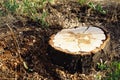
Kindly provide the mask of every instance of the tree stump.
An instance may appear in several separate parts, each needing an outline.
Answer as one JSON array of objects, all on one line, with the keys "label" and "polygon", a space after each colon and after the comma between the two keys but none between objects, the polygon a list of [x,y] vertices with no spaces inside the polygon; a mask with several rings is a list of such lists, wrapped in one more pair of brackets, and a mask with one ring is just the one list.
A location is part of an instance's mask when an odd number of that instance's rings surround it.
[{"label": "tree stump", "polygon": [[110,36],[108,32],[104,29],[103,28],[95,27],[89,26],[91,27],[80,27],[67,29],[63,29],[57,33],[52,35],[50,38],[49,43],[50,47],[49,48],[49,55],[53,64],[55,64],[63,67],[71,73],[78,71],[82,73],[88,74],[91,70],[91,68],[96,68],[98,61],[99,63],[101,58],[104,62],[105,61],[109,59],[108,57],[110,53]]}]

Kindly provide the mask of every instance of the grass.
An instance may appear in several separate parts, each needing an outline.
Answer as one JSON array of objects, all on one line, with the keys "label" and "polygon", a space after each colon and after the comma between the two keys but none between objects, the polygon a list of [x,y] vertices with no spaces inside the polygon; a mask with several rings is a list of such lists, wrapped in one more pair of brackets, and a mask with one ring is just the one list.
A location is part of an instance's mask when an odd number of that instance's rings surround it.
[{"label": "grass", "polygon": [[6,1],[2,0],[1,3],[2,9],[0,11],[0,15],[3,16],[3,14],[8,15],[9,14],[18,15],[22,16],[20,15],[28,17],[34,21],[40,23],[41,23],[42,26],[48,26],[48,24],[45,20],[46,16],[47,18],[48,13],[45,9],[45,8],[48,3],[51,3],[55,0],[20,0],[22,1],[14,0],[4,0]]},{"label": "grass", "polygon": [[16,1],[17,0],[7,0],[9,1],[5,1],[4,0],[3,5],[7,12],[8,11],[11,13],[13,13],[18,9],[19,5]]},{"label": "grass", "polygon": [[109,65],[107,70],[109,71],[106,73],[106,78],[105,76],[104,80],[119,80],[120,78],[120,62],[114,61],[116,62],[112,62],[110,65],[110,67]]},{"label": "grass", "polygon": [[78,4],[79,2],[81,6],[82,4],[82,6],[87,4],[87,6],[88,6],[94,10],[102,14],[106,14],[106,12],[100,4],[96,4],[92,2],[91,2],[88,0],[78,0]]},{"label": "grass", "polygon": [[78,0],[78,4],[79,2],[81,6],[82,5],[86,4],[88,0]]},{"label": "grass", "polygon": [[106,76],[102,78],[104,79],[101,80],[119,80],[120,78],[120,62],[116,61],[112,62],[111,61],[110,65],[106,65],[106,64],[102,62],[103,63],[98,63],[98,68],[101,70],[105,70],[106,72]]},{"label": "grass", "polygon": [[108,62],[103,62],[101,58],[100,61],[100,63],[97,63],[98,67],[98,69],[102,70],[106,70],[107,68],[107,67],[106,63]]},{"label": "grass", "polygon": [[106,14],[106,12],[99,3],[98,5],[97,3],[97,5],[91,2],[89,2],[88,5],[89,7],[99,12],[99,13]]}]

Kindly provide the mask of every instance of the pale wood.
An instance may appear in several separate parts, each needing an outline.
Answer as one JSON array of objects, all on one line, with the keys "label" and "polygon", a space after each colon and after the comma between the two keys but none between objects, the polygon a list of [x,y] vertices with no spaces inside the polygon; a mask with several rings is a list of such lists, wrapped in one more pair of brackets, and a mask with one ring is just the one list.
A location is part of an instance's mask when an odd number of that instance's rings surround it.
[{"label": "pale wood", "polygon": [[50,40],[49,43],[51,46],[58,50],[62,51],[66,53],[73,54],[77,54],[84,55],[84,54],[79,52],[84,52],[85,54],[90,52],[95,52],[99,50],[100,48],[102,49],[106,46],[104,45],[103,47],[103,43],[104,44],[106,39],[106,35],[105,35],[103,30],[99,28],[95,27],[77,27],[79,28],[65,29],[64,29],[59,32],[55,35],[52,35]]}]

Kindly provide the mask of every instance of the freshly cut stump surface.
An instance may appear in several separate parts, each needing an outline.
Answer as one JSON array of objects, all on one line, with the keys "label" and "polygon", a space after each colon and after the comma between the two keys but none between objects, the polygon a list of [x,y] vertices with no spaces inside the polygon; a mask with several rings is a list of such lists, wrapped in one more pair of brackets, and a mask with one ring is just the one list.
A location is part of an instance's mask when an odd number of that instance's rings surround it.
[{"label": "freshly cut stump surface", "polygon": [[[106,57],[108,54],[110,50],[110,36],[107,31],[103,29],[98,27],[94,27],[90,26],[91,27],[80,27],[67,29],[63,29],[56,34],[53,34],[50,38],[49,43],[52,49],[50,52],[51,60],[54,62],[52,63],[57,63],[59,65],[63,64],[66,69],[71,68],[69,69],[73,71],[79,68],[81,69],[81,72],[86,72],[84,68],[84,67],[88,66],[88,68],[94,66],[99,61],[101,57]],[[102,54],[105,53],[104,55]],[[88,64],[90,65],[85,65]],[[70,67],[65,67],[68,66]],[[71,64],[72,62],[73,64]],[[72,65],[72,67],[70,66]],[[55,52],[56,51],[58,52]],[[86,58],[87,57],[89,58]],[[63,62],[60,62],[61,61]],[[88,62],[89,61],[91,62]],[[87,62],[89,63],[86,63]],[[87,64],[84,64],[85,63]]]}]

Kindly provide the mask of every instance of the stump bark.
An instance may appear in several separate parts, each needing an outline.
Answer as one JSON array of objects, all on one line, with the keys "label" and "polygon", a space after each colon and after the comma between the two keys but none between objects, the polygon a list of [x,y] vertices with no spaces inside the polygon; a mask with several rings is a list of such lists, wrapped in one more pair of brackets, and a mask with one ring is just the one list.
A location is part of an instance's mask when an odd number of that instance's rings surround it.
[{"label": "stump bark", "polygon": [[98,61],[99,63],[101,58],[104,62],[105,61],[109,59],[110,49],[110,35],[105,29],[97,27],[93,27],[91,26],[89,27],[81,27],[66,29],[64,29],[60,31],[56,34],[54,34],[50,37],[49,44],[50,45],[48,51],[49,49],[49,55],[53,64],[55,64],[63,67],[71,73],[73,73],[77,71],[87,74],[90,73],[92,68],[96,68]]}]

